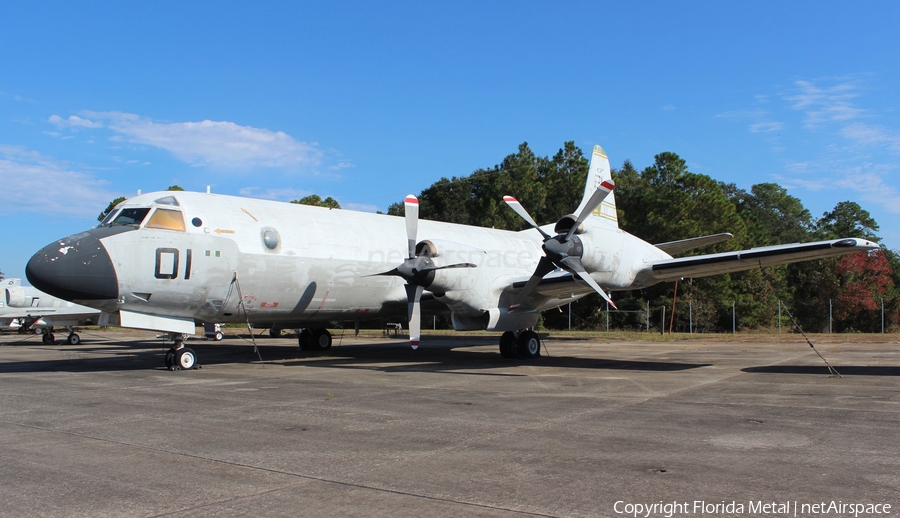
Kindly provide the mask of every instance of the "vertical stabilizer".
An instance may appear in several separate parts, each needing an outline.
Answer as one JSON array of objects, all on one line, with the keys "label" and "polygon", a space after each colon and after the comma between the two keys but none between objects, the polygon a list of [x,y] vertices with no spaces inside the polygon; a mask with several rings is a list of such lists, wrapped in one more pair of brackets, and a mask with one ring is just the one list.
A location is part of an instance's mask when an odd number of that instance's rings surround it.
[{"label": "vertical stabilizer", "polygon": [[[608,158],[605,152],[601,146],[595,145],[592,152],[588,174],[583,198],[575,214],[580,214],[582,209],[595,191],[603,181],[611,179],[610,167]],[[604,200],[599,207],[595,209],[592,215],[598,217],[614,226],[618,227],[617,212],[615,198],[615,192],[611,192]]]}]

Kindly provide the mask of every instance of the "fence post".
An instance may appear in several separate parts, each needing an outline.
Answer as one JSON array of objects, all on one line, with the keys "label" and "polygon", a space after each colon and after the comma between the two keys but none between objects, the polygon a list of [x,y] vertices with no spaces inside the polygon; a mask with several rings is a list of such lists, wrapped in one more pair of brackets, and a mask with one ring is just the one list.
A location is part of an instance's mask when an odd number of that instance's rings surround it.
[{"label": "fence post", "polygon": [[568,305],[568,330],[571,331],[571,301]]},{"label": "fence post", "polygon": [[884,300],[882,297],[881,302],[881,332],[883,335],[885,331],[884,320]]},{"label": "fence post", "polygon": [[691,334],[693,333],[692,322],[692,300],[689,300],[689,333]]},{"label": "fence post", "polygon": [[733,335],[736,334],[736,326],[735,305],[735,301],[733,301],[732,308],[733,317],[732,320],[733,327],[732,331]]},{"label": "fence post", "polygon": [[646,322],[646,327],[648,333],[650,330],[650,303],[648,299],[647,301]]},{"label": "fence post", "polygon": [[832,332],[832,299],[829,299],[829,334],[833,333]]},{"label": "fence post", "polygon": [[662,335],[664,336],[665,332],[665,306],[663,304],[662,308],[662,311],[661,316],[662,314],[661,321],[660,330]]}]

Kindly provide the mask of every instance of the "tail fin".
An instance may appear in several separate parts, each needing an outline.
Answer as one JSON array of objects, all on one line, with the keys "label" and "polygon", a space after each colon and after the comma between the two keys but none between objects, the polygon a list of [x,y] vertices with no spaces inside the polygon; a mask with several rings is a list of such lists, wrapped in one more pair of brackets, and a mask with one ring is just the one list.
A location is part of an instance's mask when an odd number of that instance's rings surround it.
[{"label": "tail fin", "polygon": [[[608,158],[602,147],[595,145],[592,154],[583,198],[575,214],[579,214],[592,195],[604,180],[611,180],[610,166]],[[618,223],[615,196],[615,192],[611,192],[597,209],[595,209],[592,215],[601,218],[618,228]]]}]

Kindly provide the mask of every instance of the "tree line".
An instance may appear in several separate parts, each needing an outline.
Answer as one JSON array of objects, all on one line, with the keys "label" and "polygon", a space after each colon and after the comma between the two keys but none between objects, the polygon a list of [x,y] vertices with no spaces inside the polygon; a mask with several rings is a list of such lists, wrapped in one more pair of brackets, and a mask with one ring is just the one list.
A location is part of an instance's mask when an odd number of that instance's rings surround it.
[{"label": "tree line", "polygon": [[[619,308],[635,308],[615,315],[617,327],[644,328],[649,317],[642,309],[649,303],[652,312],[666,305],[670,312],[675,298],[678,302],[671,326],[676,331],[731,331],[733,322],[739,330],[777,327],[779,303],[793,314],[806,331],[834,331],[880,332],[882,307],[889,320],[884,324],[892,329],[900,328],[900,255],[884,246],[879,251],[683,281],[676,287],[675,283],[662,283],[646,289],[613,294]],[[869,213],[854,201],[843,201],[817,219],[793,196],[776,183],[756,183],[749,191],[689,170],[685,161],[672,151],[655,155],[653,163],[639,171],[629,160],[612,171],[620,228],[653,244],[730,231],[735,239],[684,254],[693,255],[788,243],[854,237],[880,242],[879,227]],[[471,175],[440,179],[419,194],[420,218],[512,230],[523,230],[527,225],[503,203],[503,195],[512,195],[522,202],[539,224],[546,224],[574,211],[583,194],[589,163],[582,150],[569,141],[552,157],[535,155],[526,142],[496,166],[475,170]],[[605,303],[594,293],[574,305],[572,327],[597,329],[605,324]],[[545,312],[542,325],[552,329],[569,326],[568,313]],[[387,214],[403,215],[403,203],[391,204]],[[690,316],[684,306],[690,303]]]}]

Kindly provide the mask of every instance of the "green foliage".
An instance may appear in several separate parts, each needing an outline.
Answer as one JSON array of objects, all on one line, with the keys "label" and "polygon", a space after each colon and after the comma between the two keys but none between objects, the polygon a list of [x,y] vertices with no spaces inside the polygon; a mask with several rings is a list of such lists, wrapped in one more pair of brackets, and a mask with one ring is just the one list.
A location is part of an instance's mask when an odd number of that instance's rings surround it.
[{"label": "green foliage", "polygon": [[328,197],[323,200],[320,196],[313,194],[297,200],[292,200],[290,203],[307,205],[325,207],[333,209],[339,209],[341,208],[337,200],[331,197]]},{"label": "green foliage", "polygon": [[852,237],[865,239],[876,242],[881,239],[874,233],[878,231],[879,226],[866,210],[862,209],[856,202],[845,201],[837,204],[831,212],[824,213],[822,218],[817,223],[817,229],[823,239],[834,239]]},{"label": "green foliage", "polygon": [[101,222],[105,219],[114,208],[120,203],[127,199],[124,197],[117,197],[109,203],[106,209],[103,210],[98,216],[97,220]]},{"label": "green foliage", "polygon": [[172,185],[167,188],[167,191],[183,191],[186,190],[177,185]]}]

